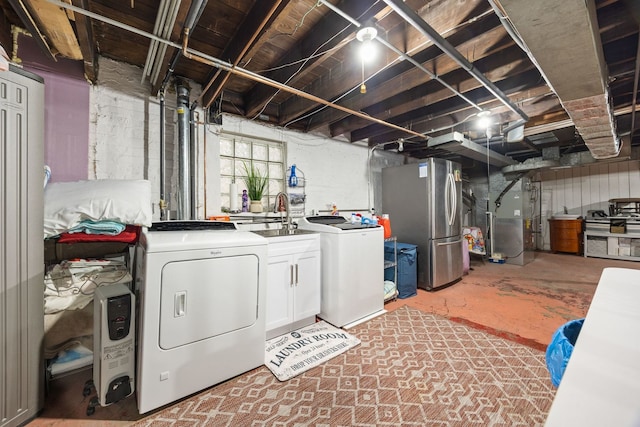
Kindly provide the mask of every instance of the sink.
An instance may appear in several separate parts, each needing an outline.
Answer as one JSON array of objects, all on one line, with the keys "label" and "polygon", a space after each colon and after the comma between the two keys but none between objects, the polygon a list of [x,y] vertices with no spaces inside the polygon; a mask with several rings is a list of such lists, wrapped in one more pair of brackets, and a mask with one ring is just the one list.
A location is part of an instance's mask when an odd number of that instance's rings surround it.
[{"label": "sink", "polygon": [[299,229],[271,229],[267,230],[255,230],[251,232],[261,235],[265,237],[281,237],[302,235],[315,234],[317,232],[307,230]]}]

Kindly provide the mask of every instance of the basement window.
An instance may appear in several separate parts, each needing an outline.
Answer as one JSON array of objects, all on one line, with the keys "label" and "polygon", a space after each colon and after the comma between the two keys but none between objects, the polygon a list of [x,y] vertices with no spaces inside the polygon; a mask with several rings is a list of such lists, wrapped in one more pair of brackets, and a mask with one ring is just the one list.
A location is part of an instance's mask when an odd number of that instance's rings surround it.
[{"label": "basement window", "polygon": [[[245,174],[243,163],[249,167],[253,165],[262,175],[267,174],[269,180],[265,194],[262,200],[264,211],[271,211],[275,202],[275,197],[277,193],[284,190],[284,146],[282,142],[263,140],[253,137],[239,136],[222,134],[220,138],[220,156],[221,196],[222,212],[228,212],[231,208],[231,197],[237,197],[235,206],[240,212],[242,208],[242,192],[246,187],[243,178]],[[231,185],[235,181],[238,194],[230,195]]]}]

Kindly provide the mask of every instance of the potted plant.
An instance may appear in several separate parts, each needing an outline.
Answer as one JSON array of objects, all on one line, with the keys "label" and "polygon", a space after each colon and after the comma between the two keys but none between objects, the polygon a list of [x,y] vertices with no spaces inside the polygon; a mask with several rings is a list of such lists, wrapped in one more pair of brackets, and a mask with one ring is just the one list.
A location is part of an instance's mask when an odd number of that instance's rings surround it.
[{"label": "potted plant", "polygon": [[252,163],[249,168],[245,162],[243,165],[245,172],[243,179],[247,187],[247,190],[250,201],[250,207],[249,211],[255,213],[259,213],[263,211],[262,202],[262,198],[268,182],[268,176],[262,176]]}]

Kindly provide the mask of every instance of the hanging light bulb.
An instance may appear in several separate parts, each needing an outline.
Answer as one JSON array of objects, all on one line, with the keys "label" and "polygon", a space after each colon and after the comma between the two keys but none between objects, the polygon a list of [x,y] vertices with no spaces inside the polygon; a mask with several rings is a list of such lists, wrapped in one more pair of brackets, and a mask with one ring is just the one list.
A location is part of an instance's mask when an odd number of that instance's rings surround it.
[{"label": "hanging light bulb", "polygon": [[376,50],[373,41],[377,35],[377,31],[375,27],[371,26],[365,26],[360,29],[356,34],[356,38],[362,43],[359,50],[360,54],[362,60],[368,62],[372,60],[375,56]]},{"label": "hanging light bulb", "polygon": [[397,150],[398,152],[402,152],[404,149],[404,139],[402,138],[400,138],[398,142],[398,146]]},{"label": "hanging light bulb", "polygon": [[490,111],[485,110],[478,113],[477,114],[478,120],[477,124],[480,129],[485,129],[489,128],[491,124],[490,115]]},{"label": "hanging light bulb", "polygon": [[375,27],[371,26],[364,26],[356,34],[356,38],[361,42],[360,51],[362,75],[362,83],[360,87],[360,93],[365,94],[367,90],[365,82],[365,75],[364,70],[365,62],[370,62],[375,55],[375,48],[372,41],[377,35],[377,31]]}]

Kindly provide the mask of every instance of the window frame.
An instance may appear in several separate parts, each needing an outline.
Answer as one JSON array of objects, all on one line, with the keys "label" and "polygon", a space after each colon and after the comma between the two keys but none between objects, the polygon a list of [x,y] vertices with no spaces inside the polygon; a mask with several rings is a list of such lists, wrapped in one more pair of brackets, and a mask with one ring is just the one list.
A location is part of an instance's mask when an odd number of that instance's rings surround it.
[{"label": "window frame", "polygon": [[[249,168],[253,164],[261,173],[268,172],[268,184],[262,199],[265,213],[271,211],[278,192],[285,191],[286,155],[286,144],[282,141],[232,133],[220,132],[220,153],[219,157],[220,175],[220,199],[222,212],[230,212],[230,184],[235,181],[238,191],[238,210],[242,213],[242,204],[241,200],[242,192],[246,187],[243,177],[246,176],[242,165],[244,161]],[[225,149],[224,144],[231,143],[231,152]],[[223,164],[228,161],[228,165]]]}]

